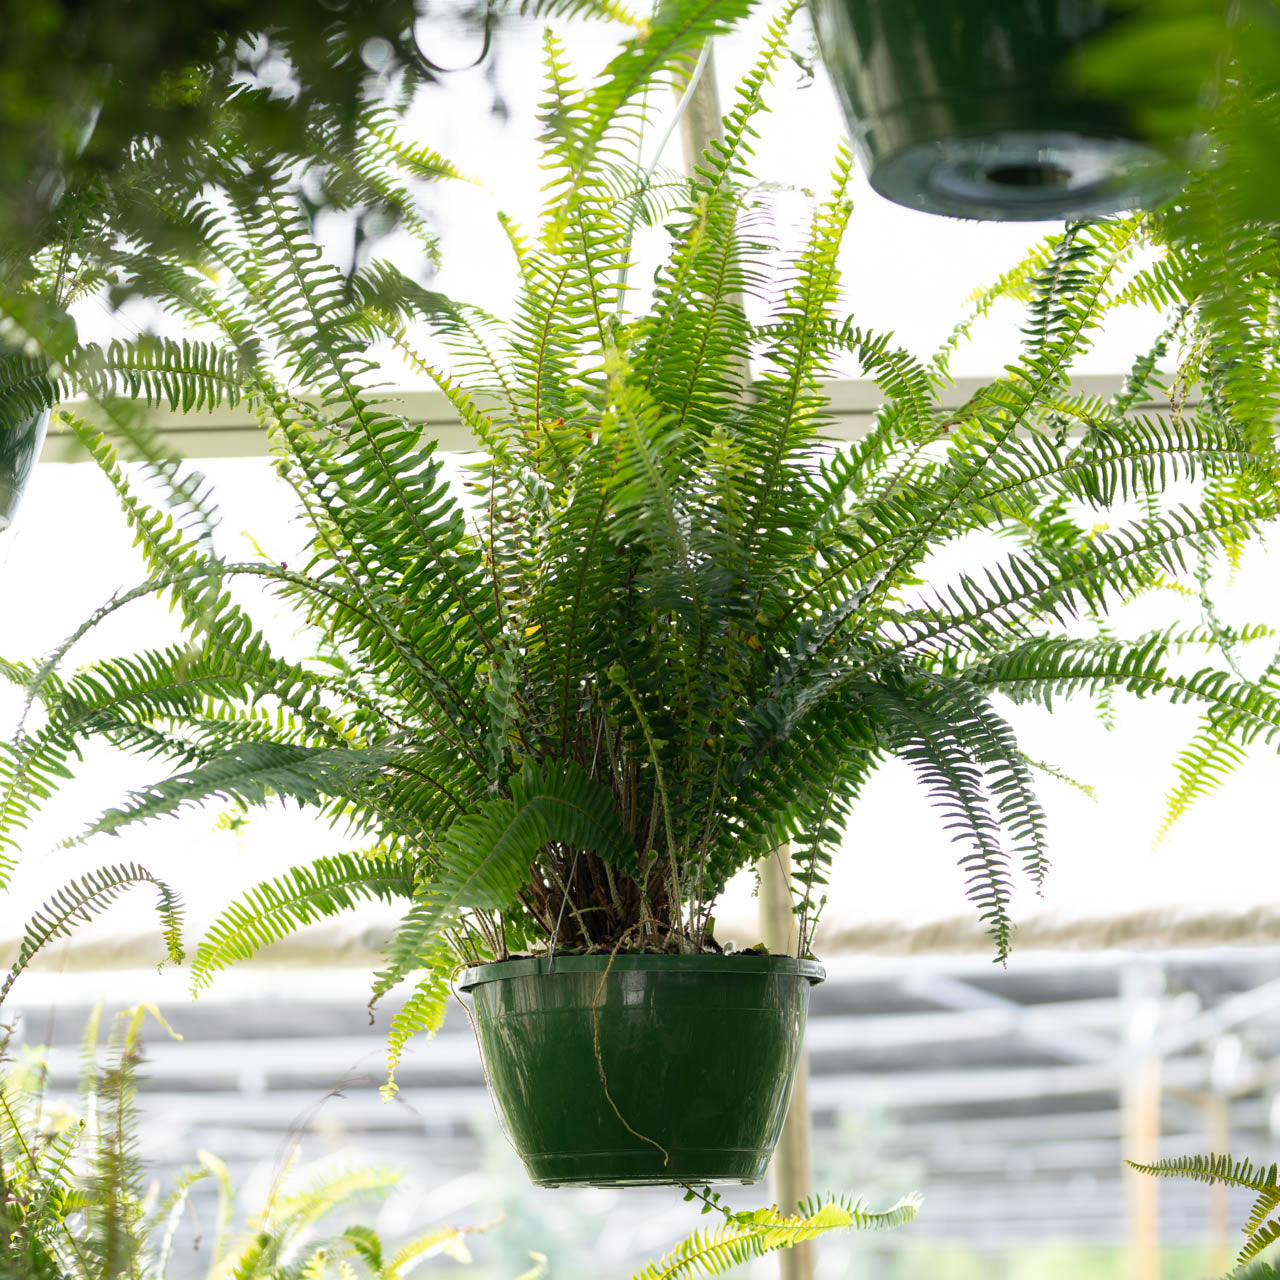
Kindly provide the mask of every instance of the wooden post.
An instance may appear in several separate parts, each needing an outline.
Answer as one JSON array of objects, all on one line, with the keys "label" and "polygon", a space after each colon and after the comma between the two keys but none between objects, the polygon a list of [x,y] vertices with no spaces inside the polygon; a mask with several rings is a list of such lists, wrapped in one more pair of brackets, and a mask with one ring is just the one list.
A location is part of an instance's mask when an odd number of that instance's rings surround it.
[{"label": "wooden post", "polygon": [[[1222,1184],[1213,1184],[1208,1188],[1210,1229],[1209,1240],[1211,1273],[1217,1275],[1225,1274],[1232,1269],[1231,1225],[1229,1188]],[[1230,1097],[1214,1092],[1207,1095],[1204,1102],[1207,1144],[1210,1152],[1223,1155],[1231,1151],[1230,1114]]]},{"label": "wooden post", "polygon": [[[1165,987],[1163,971],[1151,964],[1136,964],[1121,972],[1121,995],[1126,1007],[1125,1039],[1128,1052],[1122,1091],[1126,1159],[1149,1164],[1160,1158],[1162,1063],[1152,1046],[1158,1027],[1160,998]],[[1128,1170],[1127,1177],[1130,1264],[1125,1271],[1129,1280],[1159,1280],[1159,1180]]]},{"label": "wooden post", "polygon": [[[799,1067],[788,1113],[771,1167],[775,1201],[783,1211],[794,1211],[796,1204],[812,1195],[811,1121],[807,1095],[808,1074],[806,1053],[802,1048]],[[770,952],[776,954],[795,954],[797,942],[797,925],[790,884],[790,848],[785,845],[757,865],[760,877],[759,911],[762,940]],[[814,1241],[807,1241],[779,1254],[781,1280],[814,1280],[816,1273],[816,1250]]]},{"label": "wooden post", "polygon": [[722,113],[718,85],[714,45],[710,44],[705,48],[705,59],[697,82],[680,122],[685,174],[692,176],[703,152],[712,141],[723,141]]},{"label": "wooden post", "polygon": [[[807,1058],[803,1050],[788,1113],[771,1168],[775,1200],[783,1211],[793,1211],[797,1203],[812,1195],[811,1123],[807,1095]],[[795,954],[797,943],[797,922],[793,907],[790,880],[790,846],[784,846],[758,864],[760,878],[759,917],[761,940],[772,954]],[[713,45],[708,45],[699,77],[680,121],[685,170],[690,176],[708,144],[723,139],[722,118]],[[814,1280],[816,1269],[815,1243],[808,1241],[778,1254],[781,1280]],[[749,370],[744,366],[740,371],[745,383]]]}]

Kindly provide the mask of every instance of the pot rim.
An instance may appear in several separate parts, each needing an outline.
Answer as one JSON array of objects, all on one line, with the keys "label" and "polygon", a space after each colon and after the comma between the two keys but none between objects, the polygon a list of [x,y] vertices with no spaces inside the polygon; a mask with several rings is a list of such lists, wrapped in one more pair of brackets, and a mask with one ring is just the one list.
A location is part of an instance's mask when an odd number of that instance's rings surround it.
[{"label": "pot rim", "polygon": [[620,972],[703,973],[751,975],[770,974],[788,974],[807,979],[812,986],[821,983],[826,977],[825,967],[817,961],[786,955],[736,953],[727,955],[620,954],[613,956],[602,954],[530,957],[492,962],[467,968],[459,974],[456,984],[458,990],[465,993],[485,983],[520,977],[589,973]]}]

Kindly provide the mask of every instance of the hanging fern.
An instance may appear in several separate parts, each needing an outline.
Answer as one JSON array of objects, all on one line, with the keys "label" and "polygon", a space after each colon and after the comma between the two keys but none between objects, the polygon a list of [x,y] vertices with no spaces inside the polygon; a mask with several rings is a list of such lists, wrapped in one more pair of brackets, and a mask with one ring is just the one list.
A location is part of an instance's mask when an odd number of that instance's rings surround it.
[{"label": "hanging fern", "polygon": [[[442,295],[378,257],[339,266],[316,241],[294,165],[268,156],[214,198],[158,207],[200,259],[117,245],[115,266],[208,342],[89,349],[27,296],[0,298],[25,351],[0,365],[0,396],[25,409],[74,390],[91,406],[65,419],[114,488],[146,564],[146,581],[116,594],[49,655],[0,668],[27,693],[23,723],[0,757],[0,858],[7,858],[94,737],[165,762],[162,774],[104,813],[85,835],[115,831],[224,798],[251,807],[284,797],[350,829],[353,853],[294,868],[236,902],[196,953],[196,983],[295,930],[372,900],[403,904],[373,993],[409,992],[391,1025],[392,1069],[414,1031],[438,1026],[454,968],[528,949],[698,951],[710,945],[715,901],[728,880],[785,840],[793,842],[806,947],[846,824],[869,777],[891,756],[911,764],[957,848],[956,890],[967,892],[1003,960],[1015,935],[1009,900],[1020,876],[1038,890],[1052,865],[1045,818],[1003,703],[1129,692],[1198,704],[1207,755],[1186,761],[1185,801],[1243,753],[1280,739],[1280,689],[1233,670],[1234,650],[1257,633],[1192,622],[1132,640],[1116,640],[1107,616],[1148,592],[1184,589],[1197,610],[1207,565],[1233,561],[1256,530],[1280,513],[1275,450],[1219,347],[1201,407],[1150,414],[1164,357],[1196,324],[1187,293],[1147,270],[1153,228],[1139,216],[1065,227],[981,295],[934,360],[921,360],[843,312],[840,266],[850,220],[850,153],[841,146],[794,249],[778,248],[751,161],[756,132],[789,49],[792,4],[770,17],[759,54],[729,100],[722,131],[686,181],[631,164],[655,88],[685,82],[703,41],[739,20],[750,0],[672,0],[596,74],[581,74],[554,33],[543,40],[545,210],[527,230],[503,220],[519,281],[506,318]],[[217,512],[206,482],[155,443],[134,398],[178,407],[239,400],[260,423],[310,539],[299,565],[225,562],[212,549]],[[384,109],[361,113],[345,165],[354,207],[388,203],[428,255],[432,238],[413,183],[461,177],[431,146],[405,142]],[[436,451],[383,387],[386,349],[436,383],[484,449],[453,488]],[[1159,306],[1160,335],[1111,398],[1079,394],[1071,373],[1118,307]],[[954,406],[947,363],[972,327],[1003,297],[1024,309],[1023,341],[1000,375]],[[153,597],[174,606],[183,644],[68,670],[95,627]],[[853,360],[884,393],[871,432],[853,443],[832,443],[825,383]],[[233,586],[251,579],[277,595],[313,643],[309,659],[282,657]],[[632,232],[644,223],[663,227],[669,244],[644,315],[631,309]],[[125,463],[134,458],[165,497],[144,501]]]}]

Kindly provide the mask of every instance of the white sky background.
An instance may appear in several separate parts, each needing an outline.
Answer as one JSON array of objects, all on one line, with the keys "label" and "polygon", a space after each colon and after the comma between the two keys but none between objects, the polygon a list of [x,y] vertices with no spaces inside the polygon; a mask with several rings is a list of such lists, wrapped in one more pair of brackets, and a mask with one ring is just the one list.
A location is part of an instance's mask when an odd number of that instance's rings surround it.
[{"label": "white sky background", "polygon": [[[1194,711],[1118,699],[1118,727],[1108,732],[1087,704],[1045,715],[1019,710],[1011,714],[1028,752],[1097,787],[1096,803],[1048,779],[1041,792],[1053,825],[1056,867],[1043,904],[1023,894],[1019,913],[1086,917],[1163,905],[1182,911],[1240,908],[1276,897],[1266,874],[1276,854],[1270,801],[1277,775],[1274,751],[1260,750],[1224,791],[1202,804],[1156,852],[1151,849],[1175,752],[1194,730]],[[66,878],[106,862],[138,860],[172,881],[186,899],[194,925],[206,924],[241,888],[322,852],[345,847],[340,839],[294,811],[264,812],[239,836],[214,832],[214,808],[71,851],[46,852],[123,792],[164,773],[154,762],[122,761],[94,748],[76,783],[55,800],[32,835],[12,893],[0,902],[0,937]],[[499,206],[530,224],[537,199],[533,113],[540,96],[536,28],[528,24],[507,40],[502,65],[507,124],[490,115],[491,90],[480,71],[456,76],[414,111],[410,132],[479,177],[489,189],[452,186],[429,193],[445,259],[433,286],[502,312],[513,294],[508,249],[492,213]],[[118,587],[140,580],[141,566],[106,483],[90,465],[45,465],[38,470],[16,533],[0,550],[0,655],[22,659],[50,648]],[[992,280],[1052,226],[968,224],[905,211],[876,198],[859,178],[845,264],[850,308],[862,325],[894,331],[910,350],[926,355],[951,331],[971,290]],[[953,849],[906,767],[891,765],[872,784],[849,831],[829,914],[832,924],[891,920],[914,924],[956,916],[966,910]],[[822,189],[842,130],[831,89],[823,77],[802,90],[799,71],[787,64],[780,75],[757,149],[757,170],[775,182]],[[299,535],[289,526],[287,496],[262,461],[201,463],[218,488],[224,552],[251,558],[250,534],[276,559],[294,559]],[[1255,548],[1234,585],[1222,593],[1224,620],[1280,623],[1274,558]],[[80,660],[155,644],[177,631],[161,607],[135,604],[79,650]],[[996,372],[1017,354],[1019,315],[1012,307],[999,313],[952,362],[956,374]],[[1112,373],[1124,369],[1155,329],[1154,318],[1137,312],[1111,328],[1077,370]],[[726,38],[719,51],[721,91],[726,99],[758,46],[750,32]],[[92,928],[119,934],[146,925],[150,899],[141,891]],[[588,73],[605,62],[613,38],[606,29],[575,27],[570,34]],[[753,907],[743,886],[720,914],[728,935],[749,944]],[[112,320],[90,309],[81,316],[82,337],[110,336]],[[1154,603],[1124,623],[1126,631],[1163,621],[1169,604]],[[805,211],[802,196],[778,196],[780,224]],[[460,40],[456,60],[465,62],[475,49]],[[0,691],[0,727],[12,702]],[[638,285],[652,273],[652,264],[632,273]],[[664,161],[679,164],[678,138]]]}]

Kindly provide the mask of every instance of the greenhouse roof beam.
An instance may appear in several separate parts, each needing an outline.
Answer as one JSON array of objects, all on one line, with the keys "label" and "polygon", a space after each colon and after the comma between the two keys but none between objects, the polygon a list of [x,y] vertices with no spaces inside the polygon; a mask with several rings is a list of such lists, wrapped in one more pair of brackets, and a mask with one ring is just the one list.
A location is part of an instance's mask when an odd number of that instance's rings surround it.
[{"label": "greenhouse roof beam", "polygon": [[[189,413],[159,410],[151,418],[164,440],[185,456],[195,458],[267,456],[266,433],[248,408],[243,405]],[[386,400],[397,404],[406,418],[420,423],[428,437],[436,440],[443,451],[464,452],[478,447],[475,437],[458,419],[442,392],[409,389],[387,392]],[[854,379],[829,382],[826,389],[834,421],[826,435],[835,440],[856,440],[868,431],[885,399],[884,391],[872,380]],[[80,462],[86,456],[76,436],[54,424],[41,459],[54,462]],[[1125,379],[1120,375],[1084,375],[1072,380],[1072,390],[1090,396],[1110,396],[1119,391]],[[960,408],[992,378],[960,377],[940,394],[944,409]],[[1168,412],[1168,406],[1152,403],[1135,405],[1136,412]],[[1183,409],[1194,410],[1197,402],[1188,400]],[[83,404],[75,404],[77,411],[84,412]]]}]

